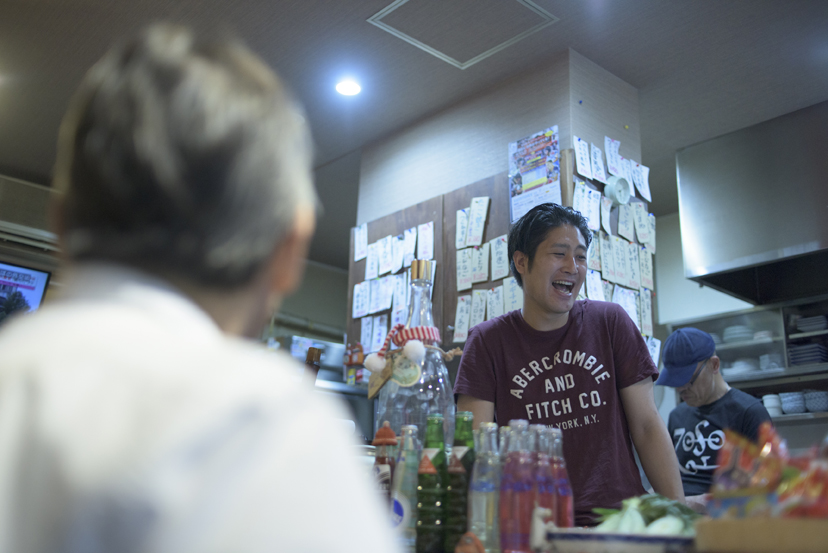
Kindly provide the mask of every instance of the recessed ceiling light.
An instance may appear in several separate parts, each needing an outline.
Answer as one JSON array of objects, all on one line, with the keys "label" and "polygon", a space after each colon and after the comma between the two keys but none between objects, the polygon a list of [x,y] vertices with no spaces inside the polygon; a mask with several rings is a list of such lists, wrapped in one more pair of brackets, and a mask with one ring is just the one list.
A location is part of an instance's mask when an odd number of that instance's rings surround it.
[{"label": "recessed ceiling light", "polygon": [[361,87],[355,81],[351,80],[343,80],[336,85],[336,89],[340,94],[349,96],[358,94],[361,90]]}]

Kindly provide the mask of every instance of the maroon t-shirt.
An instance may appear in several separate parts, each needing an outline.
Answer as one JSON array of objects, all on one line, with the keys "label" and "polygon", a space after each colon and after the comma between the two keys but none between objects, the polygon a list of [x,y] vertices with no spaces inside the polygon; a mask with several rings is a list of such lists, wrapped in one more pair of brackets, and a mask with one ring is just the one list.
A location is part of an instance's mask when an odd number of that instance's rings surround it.
[{"label": "maroon t-shirt", "polygon": [[621,500],[644,493],[634,456],[626,418],[618,391],[647,378],[655,378],[658,373],[643,339],[632,321],[621,307],[613,303],[585,300],[576,302],[565,325],[553,331],[538,331],[525,322],[519,309],[476,326],[471,330],[461,359],[454,392],[493,402],[497,421],[502,425],[513,419],[526,419],[532,424],[544,424],[561,428],[564,433],[564,454],[574,495],[576,524],[585,525],[594,522],[593,507],[618,507]]}]

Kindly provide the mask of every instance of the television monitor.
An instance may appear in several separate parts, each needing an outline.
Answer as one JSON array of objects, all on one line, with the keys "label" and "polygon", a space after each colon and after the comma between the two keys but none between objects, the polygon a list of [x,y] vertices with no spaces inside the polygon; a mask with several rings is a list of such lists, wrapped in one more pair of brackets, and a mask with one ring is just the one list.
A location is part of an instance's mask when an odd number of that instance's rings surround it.
[{"label": "television monitor", "polygon": [[30,312],[36,310],[41,304],[50,279],[50,273],[16,265],[0,262],[0,324],[10,315],[19,312]]}]

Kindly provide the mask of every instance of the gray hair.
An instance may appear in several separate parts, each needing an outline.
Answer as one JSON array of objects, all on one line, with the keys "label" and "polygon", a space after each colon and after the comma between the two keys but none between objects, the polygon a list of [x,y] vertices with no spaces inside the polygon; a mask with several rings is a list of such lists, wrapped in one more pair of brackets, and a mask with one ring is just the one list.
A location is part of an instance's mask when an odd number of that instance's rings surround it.
[{"label": "gray hair", "polygon": [[310,133],[298,106],[272,71],[246,48],[235,42],[202,43],[187,29],[163,24],[151,26],[134,38],[114,47],[86,74],[61,125],[54,187],[65,194],[58,203],[65,251],[71,259],[111,261],[176,276],[207,287],[240,287],[250,282],[289,233],[298,205],[315,206],[317,200],[312,182]]}]

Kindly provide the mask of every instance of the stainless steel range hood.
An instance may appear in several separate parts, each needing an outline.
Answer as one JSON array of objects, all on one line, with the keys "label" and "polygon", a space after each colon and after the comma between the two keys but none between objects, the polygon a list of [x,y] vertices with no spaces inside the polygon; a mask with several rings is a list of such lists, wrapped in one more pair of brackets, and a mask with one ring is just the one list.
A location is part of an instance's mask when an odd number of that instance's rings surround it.
[{"label": "stainless steel range hood", "polygon": [[828,102],[824,102],[678,151],[676,155],[681,231],[685,273],[687,278],[755,304],[779,303],[828,294]]}]

